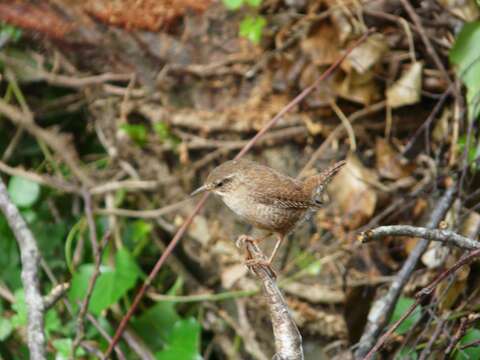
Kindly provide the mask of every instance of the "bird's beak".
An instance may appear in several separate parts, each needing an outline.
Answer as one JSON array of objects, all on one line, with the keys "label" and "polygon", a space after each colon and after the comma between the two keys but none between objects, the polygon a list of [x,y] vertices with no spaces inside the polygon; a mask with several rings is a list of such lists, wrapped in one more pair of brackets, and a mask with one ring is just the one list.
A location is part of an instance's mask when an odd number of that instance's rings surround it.
[{"label": "bird's beak", "polygon": [[189,195],[192,196],[192,197],[196,195],[210,190],[210,186],[206,185],[204,185],[198,188]]}]

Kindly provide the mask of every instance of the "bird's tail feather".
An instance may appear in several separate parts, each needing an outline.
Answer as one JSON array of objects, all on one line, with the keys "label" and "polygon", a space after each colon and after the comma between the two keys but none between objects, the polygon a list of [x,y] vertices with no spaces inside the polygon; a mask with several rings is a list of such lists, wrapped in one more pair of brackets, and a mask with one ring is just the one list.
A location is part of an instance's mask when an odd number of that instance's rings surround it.
[{"label": "bird's tail feather", "polygon": [[318,191],[323,192],[323,191],[333,178],[341,169],[347,162],[343,160],[338,162],[326,169],[321,172],[320,174],[309,177],[304,180],[304,188],[308,195],[314,196]]}]

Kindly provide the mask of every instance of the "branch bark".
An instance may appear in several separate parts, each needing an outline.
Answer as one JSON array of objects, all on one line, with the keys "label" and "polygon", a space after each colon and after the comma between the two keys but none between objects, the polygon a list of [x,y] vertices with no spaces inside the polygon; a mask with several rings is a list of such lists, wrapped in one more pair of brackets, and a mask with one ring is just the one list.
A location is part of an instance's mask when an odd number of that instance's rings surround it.
[{"label": "branch bark", "polygon": [[302,344],[302,337],[291,315],[288,307],[281,292],[278,287],[271,269],[261,263],[265,261],[265,257],[255,242],[244,236],[245,241],[240,241],[245,244],[248,254],[253,260],[258,262],[258,264],[250,265],[253,271],[259,278],[262,282],[264,294],[269,308],[271,317],[276,351],[276,353],[271,360],[304,360]]},{"label": "branch bark", "polygon": [[30,353],[30,359],[35,360],[41,360],[45,359],[44,309],[44,303],[40,291],[39,278],[39,269],[40,255],[36,240],[16,207],[11,201],[8,195],[6,186],[0,178],[0,208],[14,234],[20,249],[22,266],[21,276],[25,295],[25,301],[27,306],[28,320],[27,330],[28,336],[28,346]]},{"label": "branch bark", "polygon": [[392,226],[381,226],[371,230],[362,233],[359,237],[360,241],[364,242],[368,242],[371,240],[375,240],[390,236],[405,236],[416,237],[432,241],[441,242],[454,245],[463,249],[472,250],[480,248],[480,242],[466,237],[449,230],[431,229],[406,225],[396,225]]}]

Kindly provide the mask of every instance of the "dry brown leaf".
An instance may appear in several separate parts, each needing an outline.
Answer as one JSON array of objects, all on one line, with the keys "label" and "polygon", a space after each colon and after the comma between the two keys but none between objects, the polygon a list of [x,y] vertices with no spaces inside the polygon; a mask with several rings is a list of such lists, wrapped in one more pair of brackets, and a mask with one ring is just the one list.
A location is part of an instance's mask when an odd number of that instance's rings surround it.
[{"label": "dry brown leaf", "polygon": [[408,69],[404,71],[399,80],[398,80],[390,87],[386,91],[387,104],[394,109],[402,106],[415,104],[420,100],[421,96],[422,76],[423,66],[423,62],[414,62]]},{"label": "dry brown leaf", "polygon": [[340,55],[341,45],[335,28],[331,25],[327,23],[323,23],[303,41],[302,40],[301,47],[302,51],[311,59],[312,63],[318,66],[329,65],[336,61]]},{"label": "dry brown leaf", "polygon": [[354,229],[363,224],[373,215],[377,201],[377,195],[370,184],[377,182],[377,177],[374,172],[366,168],[354,154],[350,154],[347,159],[347,163],[344,168],[334,179],[329,187],[332,198],[339,206],[344,215],[342,223],[350,229]]},{"label": "dry brown leaf", "polygon": [[439,0],[438,3],[444,7],[448,11],[452,13],[466,22],[471,22],[477,20],[480,16],[480,10],[475,0]]},{"label": "dry brown leaf", "polygon": [[375,64],[379,63],[384,55],[388,50],[388,45],[384,36],[379,33],[375,33],[368,38],[365,42],[355,48],[342,64],[341,67],[348,73],[354,70],[360,74],[364,74],[370,71]]},{"label": "dry brown leaf", "polygon": [[376,167],[378,171],[381,176],[388,179],[395,180],[409,176],[411,173],[411,167],[406,164],[402,163],[399,153],[395,151],[391,145],[383,138],[377,138],[376,143]]},{"label": "dry brown leaf", "polygon": [[338,95],[345,99],[365,105],[368,105],[380,98],[380,92],[374,78],[374,74],[371,72],[360,74],[353,70],[352,70],[340,81],[335,81],[335,90]]}]

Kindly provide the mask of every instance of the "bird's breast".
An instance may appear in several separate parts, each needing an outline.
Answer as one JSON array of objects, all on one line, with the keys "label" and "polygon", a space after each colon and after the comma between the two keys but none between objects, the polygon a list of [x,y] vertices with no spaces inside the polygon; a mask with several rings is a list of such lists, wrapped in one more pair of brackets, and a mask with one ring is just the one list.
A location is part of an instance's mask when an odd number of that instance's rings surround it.
[{"label": "bird's breast", "polygon": [[244,221],[254,226],[259,228],[282,233],[288,233],[299,221],[305,214],[305,209],[284,208],[280,208],[267,205],[257,202],[254,198],[238,196],[233,196],[225,195],[223,198],[224,203]]}]

